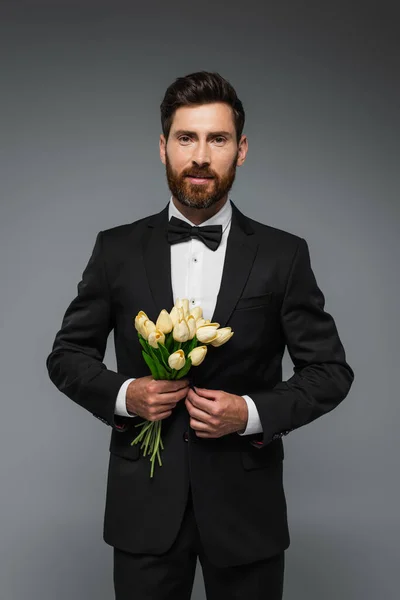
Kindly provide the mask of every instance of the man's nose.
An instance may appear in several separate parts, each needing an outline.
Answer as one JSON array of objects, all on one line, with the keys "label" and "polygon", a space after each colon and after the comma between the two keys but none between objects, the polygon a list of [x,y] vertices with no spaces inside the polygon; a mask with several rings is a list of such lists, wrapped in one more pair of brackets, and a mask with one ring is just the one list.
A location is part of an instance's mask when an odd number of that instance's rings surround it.
[{"label": "man's nose", "polygon": [[205,143],[199,143],[196,147],[193,153],[192,159],[193,163],[199,166],[204,166],[210,163],[209,146]]}]

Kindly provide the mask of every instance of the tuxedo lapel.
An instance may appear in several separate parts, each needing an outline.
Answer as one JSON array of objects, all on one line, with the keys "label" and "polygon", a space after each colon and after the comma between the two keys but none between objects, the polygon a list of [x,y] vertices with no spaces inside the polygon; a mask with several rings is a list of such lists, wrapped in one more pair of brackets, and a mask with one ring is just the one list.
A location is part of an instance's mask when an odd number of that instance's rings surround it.
[{"label": "tuxedo lapel", "polygon": [[174,304],[171,275],[170,245],[167,240],[168,212],[168,205],[159,213],[153,216],[149,220],[147,225],[148,229],[142,241],[142,257],[147,275],[148,285],[153,299],[154,307],[154,321],[156,320],[161,310],[165,309],[169,312],[172,308]]},{"label": "tuxedo lapel", "polygon": [[250,223],[249,219],[238,210],[231,200],[232,210],[232,217],[231,226],[228,238],[224,264],[220,288],[211,322],[218,322],[221,327],[225,327],[241,295],[251,271],[253,263],[257,253],[258,245],[254,235],[254,231]]},{"label": "tuxedo lapel", "polygon": [[[232,210],[232,217],[231,226],[228,238],[221,283],[214,312],[211,321],[219,323],[221,327],[226,326],[238,300],[239,300],[248,278],[256,255],[258,246],[250,220],[241,213],[231,200]],[[170,312],[174,304],[171,276],[171,258],[170,245],[167,240],[168,212],[168,204],[163,210],[150,218],[147,224],[147,230],[142,241],[142,257],[146,272],[149,287],[154,304],[155,320],[163,308]]]}]

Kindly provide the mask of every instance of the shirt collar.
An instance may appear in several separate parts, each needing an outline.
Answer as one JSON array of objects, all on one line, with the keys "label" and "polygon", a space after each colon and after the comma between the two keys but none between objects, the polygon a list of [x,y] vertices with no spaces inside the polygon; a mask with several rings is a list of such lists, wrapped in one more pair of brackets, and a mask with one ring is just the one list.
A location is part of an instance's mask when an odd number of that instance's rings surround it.
[{"label": "shirt collar", "polygon": [[[224,232],[231,220],[232,212],[232,208],[230,199],[228,197],[228,201],[224,205],[217,213],[207,220],[201,223],[200,226],[209,225],[222,225],[222,232]],[[168,220],[173,216],[182,220],[193,226],[195,225],[178,210],[173,202],[171,194],[168,210]]]}]

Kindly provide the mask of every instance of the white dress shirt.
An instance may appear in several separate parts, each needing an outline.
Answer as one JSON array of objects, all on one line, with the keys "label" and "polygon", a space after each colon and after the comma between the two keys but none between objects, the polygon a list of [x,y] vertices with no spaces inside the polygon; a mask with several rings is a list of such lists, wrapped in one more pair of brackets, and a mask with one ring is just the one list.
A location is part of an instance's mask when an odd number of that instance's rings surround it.
[{"label": "white dress shirt", "polygon": [[[174,302],[179,298],[188,298],[190,310],[196,306],[201,306],[203,310],[203,318],[211,320],[215,307],[218,293],[220,288],[228,236],[231,224],[232,209],[230,200],[228,200],[218,213],[200,225],[222,225],[222,239],[216,251],[209,249],[201,240],[194,238],[170,246],[171,270],[171,280]],[[262,426],[255,403],[249,396],[244,395],[248,410],[248,421],[244,432],[238,435],[247,435],[262,432]],[[126,406],[126,392],[129,385],[136,378],[132,378],[125,381],[118,392],[115,409],[115,414],[122,416],[133,417],[138,415],[128,412]],[[174,216],[190,224],[195,225],[180,212],[175,206],[171,195],[168,211],[168,219]],[[165,309],[171,310],[172,306]]]}]

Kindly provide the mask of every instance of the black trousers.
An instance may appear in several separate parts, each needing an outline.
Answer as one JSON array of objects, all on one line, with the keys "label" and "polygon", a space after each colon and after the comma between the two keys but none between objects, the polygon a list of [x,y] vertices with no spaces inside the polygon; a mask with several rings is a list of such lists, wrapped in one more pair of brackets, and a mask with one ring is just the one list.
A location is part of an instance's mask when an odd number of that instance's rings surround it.
[{"label": "black trousers", "polygon": [[207,600],[249,600],[282,600],[285,556],[283,552],[267,559],[239,566],[220,568],[210,563],[204,553],[195,521],[191,494],[189,490],[189,497],[181,528],[171,548],[164,555],[132,554],[114,547],[114,587],[116,600],[190,600],[196,571],[197,556],[201,564]]}]

